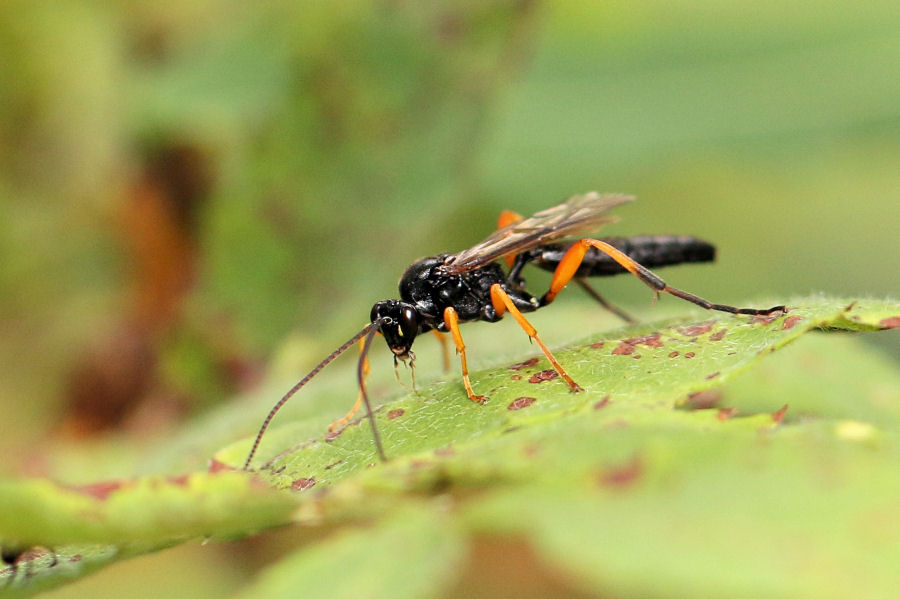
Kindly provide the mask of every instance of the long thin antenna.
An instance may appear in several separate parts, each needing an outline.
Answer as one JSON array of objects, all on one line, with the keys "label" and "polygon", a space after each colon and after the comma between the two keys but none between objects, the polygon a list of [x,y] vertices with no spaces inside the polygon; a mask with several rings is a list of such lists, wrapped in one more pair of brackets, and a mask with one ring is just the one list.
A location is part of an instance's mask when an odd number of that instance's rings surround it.
[{"label": "long thin antenna", "polygon": [[[242,470],[247,470],[258,448],[264,434],[276,414],[286,402],[327,365],[363,337],[367,335],[366,348],[370,345],[374,333],[380,326],[380,322],[372,322],[366,326],[359,332],[324,359],[286,393],[275,405],[268,414],[255,438],[254,442],[243,466]],[[366,397],[366,404],[374,431],[374,419]],[[383,460],[383,451],[376,433],[376,445]]]},{"label": "long thin antenna", "polygon": [[382,462],[387,461],[376,425],[373,411],[370,404],[365,384],[365,361],[375,334],[380,329],[381,319],[372,324],[371,328],[367,333],[359,358],[357,372],[360,391],[367,410],[367,416],[371,426],[373,439],[376,447],[377,454]]}]

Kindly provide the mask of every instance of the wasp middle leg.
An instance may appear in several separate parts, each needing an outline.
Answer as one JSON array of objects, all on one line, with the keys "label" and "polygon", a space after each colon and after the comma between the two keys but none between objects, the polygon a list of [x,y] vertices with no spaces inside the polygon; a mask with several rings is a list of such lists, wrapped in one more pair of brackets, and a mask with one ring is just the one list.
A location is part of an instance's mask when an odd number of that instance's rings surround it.
[{"label": "wasp middle leg", "polygon": [[538,335],[536,330],[530,322],[526,319],[515,305],[507,293],[503,289],[500,284],[496,283],[490,287],[492,304],[499,317],[507,311],[512,315],[527,335],[537,343],[542,351],[556,371],[566,382],[572,391],[581,391],[582,389],[568,374],[552,353],[546,346]]}]

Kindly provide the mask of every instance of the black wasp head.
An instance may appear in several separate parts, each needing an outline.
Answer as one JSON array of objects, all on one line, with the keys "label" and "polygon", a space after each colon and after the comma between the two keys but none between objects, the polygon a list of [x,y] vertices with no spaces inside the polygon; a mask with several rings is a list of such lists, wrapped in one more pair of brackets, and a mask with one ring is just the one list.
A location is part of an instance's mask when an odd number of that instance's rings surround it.
[{"label": "black wasp head", "polygon": [[376,303],[373,307],[371,313],[372,323],[379,322],[381,331],[389,347],[396,357],[404,360],[409,357],[411,348],[419,329],[419,316],[414,306],[408,303],[397,300],[384,300]]}]

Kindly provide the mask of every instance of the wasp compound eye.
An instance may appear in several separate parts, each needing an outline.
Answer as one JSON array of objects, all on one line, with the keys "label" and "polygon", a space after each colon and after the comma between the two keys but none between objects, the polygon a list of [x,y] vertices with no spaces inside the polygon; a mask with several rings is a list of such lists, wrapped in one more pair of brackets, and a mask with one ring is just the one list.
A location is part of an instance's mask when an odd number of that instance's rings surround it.
[{"label": "wasp compound eye", "polygon": [[401,336],[412,339],[418,332],[418,314],[413,307],[407,306],[402,309],[398,324]]}]

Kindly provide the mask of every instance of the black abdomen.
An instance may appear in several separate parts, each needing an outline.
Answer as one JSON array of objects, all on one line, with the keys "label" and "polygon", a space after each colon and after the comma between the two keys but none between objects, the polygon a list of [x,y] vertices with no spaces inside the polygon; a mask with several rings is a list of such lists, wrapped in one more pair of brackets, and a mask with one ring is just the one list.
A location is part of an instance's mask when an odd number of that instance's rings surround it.
[{"label": "black abdomen", "polygon": [[[715,248],[712,244],[690,236],[672,236],[654,235],[646,236],[603,238],[601,240],[613,246],[644,266],[650,268],[694,262],[707,262],[715,260]],[[591,246],[574,277],[610,276],[627,272],[609,256]],[[553,271],[559,263],[565,252],[572,244],[550,244],[531,250],[531,262],[542,269]]]}]

